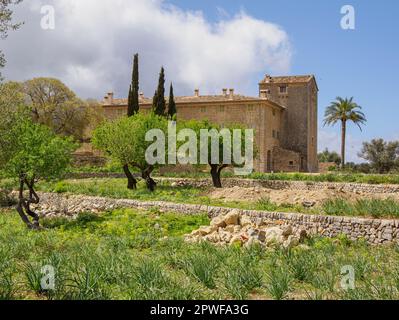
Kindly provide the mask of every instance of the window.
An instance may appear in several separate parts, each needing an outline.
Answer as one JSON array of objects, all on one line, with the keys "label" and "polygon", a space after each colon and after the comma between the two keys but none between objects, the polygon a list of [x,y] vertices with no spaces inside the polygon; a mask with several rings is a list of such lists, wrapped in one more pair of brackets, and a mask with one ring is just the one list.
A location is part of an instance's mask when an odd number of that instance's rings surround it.
[{"label": "window", "polygon": [[273,116],[276,116],[276,110],[274,108],[272,111]]},{"label": "window", "polygon": [[274,129],[272,132],[272,137],[275,138],[276,138],[276,132]]},{"label": "window", "polygon": [[279,89],[279,93],[282,94],[286,94],[288,90],[287,91],[287,86],[280,86]]},{"label": "window", "polygon": [[206,107],[202,106],[204,107],[201,107],[201,112],[204,113],[206,112]]},{"label": "window", "polygon": [[225,107],[223,106],[219,106],[219,112],[224,112],[225,111]]},{"label": "window", "polygon": [[292,166],[294,165],[294,161],[289,161],[289,165]]}]

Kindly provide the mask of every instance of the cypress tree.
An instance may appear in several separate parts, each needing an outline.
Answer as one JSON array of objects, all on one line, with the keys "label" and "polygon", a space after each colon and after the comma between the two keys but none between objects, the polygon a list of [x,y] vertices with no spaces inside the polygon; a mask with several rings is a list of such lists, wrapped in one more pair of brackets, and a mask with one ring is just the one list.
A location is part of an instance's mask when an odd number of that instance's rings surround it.
[{"label": "cypress tree", "polygon": [[139,109],[139,61],[138,63],[139,55],[135,53],[134,58],[132,76],[132,80],[129,91],[128,102],[128,115],[129,117],[134,115],[134,114],[138,113]]},{"label": "cypress tree", "polygon": [[165,90],[165,76],[164,69],[162,66],[161,71],[159,77],[158,88],[156,92],[156,96],[157,96],[154,107],[155,111],[155,114],[162,116],[164,116],[166,112]]},{"label": "cypress tree", "polygon": [[153,111],[156,115],[157,110],[156,112],[158,101],[158,95],[157,90],[156,90],[153,97],[152,108]]},{"label": "cypress tree", "polygon": [[169,99],[168,108],[168,119],[169,117],[172,121],[174,119],[177,112],[175,100],[174,99],[173,85],[171,82],[170,89]]}]

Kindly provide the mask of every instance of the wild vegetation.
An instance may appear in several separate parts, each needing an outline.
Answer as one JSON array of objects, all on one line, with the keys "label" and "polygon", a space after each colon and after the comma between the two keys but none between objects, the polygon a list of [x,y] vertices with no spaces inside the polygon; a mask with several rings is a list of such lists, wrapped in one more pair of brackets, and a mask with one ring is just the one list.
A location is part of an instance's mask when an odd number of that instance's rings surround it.
[{"label": "wild vegetation", "polygon": [[[362,242],[350,242],[344,237],[333,239],[310,238],[305,245],[288,251],[280,249],[263,250],[255,246],[249,249],[234,247],[215,247],[207,243],[192,245],[184,243],[181,236],[209,222],[206,216],[182,216],[171,213],[161,214],[155,211],[143,212],[132,210],[118,210],[100,215],[82,214],[74,220],[58,219],[42,221],[47,229],[41,232],[30,232],[20,224],[13,211],[3,211],[0,215],[0,223],[3,227],[0,236],[0,299],[207,299],[399,299],[399,273],[397,269],[399,254],[398,247],[371,247]],[[55,272],[55,290],[43,290],[40,284],[42,267],[51,265]],[[341,268],[348,265],[353,266],[355,273],[355,289],[345,291],[341,286]]]},{"label": "wild vegetation", "polygon": [[[386,199],[362,199],[352,202],[339,197],[328,199],[322,202],[320,206],[308,208],[300,204],[283,203],[279,204],[273,203],[267,196],[255,201],[228,201],[210,197],[208,189],[186,186],[173,187],[170,182],[165,181],[161,181],[155,191],[151,192],[143,186],[145,182],[139,182],[137,190],[129,190],[125,188],[124,179],[85,179],[83,180],[64,180],[59,182],[43,181],[37,184],[37,190],[47,192],[79,194],[116,198],[134,199],[144,201],[164,201],[177,203],[200,204],[253,210],[287,212],[294,212],[310,214],[335,215],[342,216],[354,216],[376,218],[399,218],[399,202],[390,198]],[[9,180],[3,180],[0,184],[0,188],[9,189],[15,188],[16,184]]]}]

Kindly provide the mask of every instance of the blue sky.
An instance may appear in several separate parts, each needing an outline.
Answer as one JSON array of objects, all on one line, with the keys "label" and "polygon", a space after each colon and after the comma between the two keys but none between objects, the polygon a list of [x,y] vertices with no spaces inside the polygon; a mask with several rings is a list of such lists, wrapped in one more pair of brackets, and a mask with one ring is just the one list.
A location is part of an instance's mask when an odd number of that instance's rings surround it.
[{"label": "blue sky", "polygon": [[[288,0],[284,1],[258,0],[133,0],[26,0],[15,9],[16,20],[25,21],[25,25],[17,32],[12,32],[3,45],[8,63],[3,73],[7,79],[21,81],[40,76],[58,77],[83,98],[102,98],[107,91],[114,91],[117,97],[126,97],[131,71],[131,58],[133,53],[140,52],[140,89],[150,98],[155,90],[160,65],[165,65],[168,83],[173,81],[176,95],[192,95],[195,87],[203,94],[220,92],[222,87],[234,87],[239,94],[258,95],[258,83],[266,73],[276,75],[315,74],[319,87],[319,149],[329,148],[338,151],[340,146],[339,127],[323,128],[322,121],[325,108],[336,96],[353,97],[362,108],[369,120],[362,133],[356,126],[349,126],[347,154],[348,161],[359,161],[356,155],[364,141],[379,137],[389,140],[399,139],[399,107],[396,95],[398,85],[399,59],[398,29],[399,0],[327,0]],[[342,30],[340,23],[342,16],[340,8],[346,4],[355,7],[356,30]],[[55,9],[55,30],[43,30],[41,23],[43,5],[53,5]]]},{"label": "blue sky", "polygon": [[[348,134],[353,143],[349,148],[358,149],[357,145],[363,141],[378,137],[389,139],[399,139],[399,104],[397,96],[399,69],[399,1],[395,0],[377,1],[373,0],[343,1],[334,0],[324,1],[311,0],[273,1],[206,0],[198,1],[174,0],[171,3],[183,8],[203,11],[206,17],[216,21],[226,14],[234,15],[241,9],[253,17],[278,24],[287,32],[293,47],[293,55],[290,74],[315,74],[320,88],[319,99],[319,124],[321,124],[325,107],[337,96],[349,97],[354,96],[357,103],[363,107],[368,119],[367,125],[362,132],[355,126],[350,126]],[[344,30],[340,28],[341,6],[349,4],[355,8],[356,18],[356,30]],[[338,127],[331,129],[321,127],[325,146],[329,145],[326,141],[335,139]],[[355,160],[356,151],[349,149],[350,159]],[[266,70],[259,70],[260,79]],[[337,143],[332,142],[333,148],[337,149]]]}]

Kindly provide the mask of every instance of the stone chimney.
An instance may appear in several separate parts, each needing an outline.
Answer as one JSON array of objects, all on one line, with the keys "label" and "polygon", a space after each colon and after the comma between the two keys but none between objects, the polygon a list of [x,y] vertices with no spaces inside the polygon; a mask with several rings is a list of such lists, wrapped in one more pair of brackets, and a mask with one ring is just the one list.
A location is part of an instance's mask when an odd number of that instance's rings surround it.
[{"label": "stone chimney", "polygon": [[269,90],[260,90],[260,98],[263,99],[268,99],[268,96]]},{"label": "stone chimney", "polygon": [[199,89],[195,89],[194,94],[195,97],[199,97]]},{"label": "stone chimney", "polygon": [[267,90],[260,90],[260,94],[259,95],[261,99],[268,99],[266,100],[270,99],[270,89],[265,89]]},{"label": "stone chimney", "polygon": [[230,89],[229,92],[229,99],[232,100],[234,99],[234,89]]},{"label": "stone chimney", "polygon": [[114,94],[113,92],[109,92],[104,98],[104,100],[105,104],[110,105],[114,104],[113,103],[114,98]]},{"label": "stone chimney", "polygon": [[113,103],[114,97],[114,93],[112,92],[110,92],[107,94],[108,98],[108,103],[112,105]]},{"label": "stone chimney", "polygon": [[227,88],[223,88],[222,90],[222,94],[223,96],[227,96],[227,93],[228,89]]},{"label": "stone chimney", "polygon": [[265,77],[265,82],[268,83],[272,82],[272,77],[271,76],[267,74]]}]

